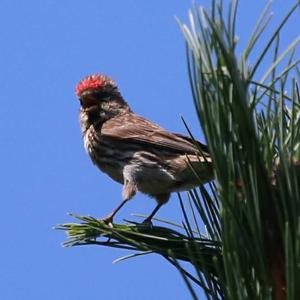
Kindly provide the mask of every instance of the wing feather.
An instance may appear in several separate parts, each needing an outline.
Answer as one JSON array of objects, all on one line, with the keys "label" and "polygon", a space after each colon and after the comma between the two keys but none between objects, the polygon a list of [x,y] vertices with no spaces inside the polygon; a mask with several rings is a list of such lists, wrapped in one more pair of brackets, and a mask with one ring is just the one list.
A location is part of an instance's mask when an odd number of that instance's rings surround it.
[{"label": "wing feather", "polygon": [[137,144],[150,144],[154,147],[163,149],[180,154],[194,154],[200,151],[198,149],[199,146],[203,153],[209,155],[208,152],[207,146],[199,142],[195,142],[190,138],[179,134],[168,132],[156,124],[151,122],[144,118],[132,113],[122,115],[109,120],[104,123],[101,129],[101,136],[104,138],[110,138],[122,140]]}]

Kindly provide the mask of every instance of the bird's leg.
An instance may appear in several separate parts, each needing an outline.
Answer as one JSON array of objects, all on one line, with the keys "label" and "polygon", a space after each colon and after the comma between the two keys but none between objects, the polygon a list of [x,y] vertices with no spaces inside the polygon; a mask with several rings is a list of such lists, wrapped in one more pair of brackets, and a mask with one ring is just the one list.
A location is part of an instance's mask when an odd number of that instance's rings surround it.
[{"label": "bird's leg", "polygon": [[170,196],[170,194],[168,193],[164,194],[155,195],[155,198],[158,204],[157,205],[152,212],[143,222],[144,223],[151,223],[151,221],[154,216],[163,204],[164,204],[169,200]]},{"label": "bird's leg", "polygon": [[163,204],[164,203],[161,203],[157,204],[157,205],[149,216],[142,222],[143,224],[148,223],[152,223],[151,221],[154,216]]},{"label": "bird's leg", "polygon": [[115,216],[120,209],[124,206],[126,202],[132,198],[135,194],[137,190],[136,185],[133,183],[127,180],[125,180],[122,196],[123,196],[123,200],[113,211],[113,212],[106,217],[102,219],[106,224],[111,225],[112,225],[114,216]]},{"label": "bird's leg", "polygon": [[114,217],[120,209],[124,206],[128,199],[124,199],[113,211],[113,212],[109,214],[109,215],[102,219],[102,221],[106,223],[108,225],[109,225],[113,223],[113,219]]}]

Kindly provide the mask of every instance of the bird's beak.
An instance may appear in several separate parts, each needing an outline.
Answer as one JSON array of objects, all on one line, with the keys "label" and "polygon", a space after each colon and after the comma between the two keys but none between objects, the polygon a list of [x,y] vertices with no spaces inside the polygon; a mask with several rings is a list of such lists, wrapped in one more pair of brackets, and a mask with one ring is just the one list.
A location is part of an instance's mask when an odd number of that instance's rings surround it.
[{"label": "bird's beak", "polygon": [[80,102],[82,107],[85,108],[92,106],[97,104],[98,100],[96,99],[94,94],[92,90],[85,90],[87,91],[83,91],[80,96],[79,99]]}]

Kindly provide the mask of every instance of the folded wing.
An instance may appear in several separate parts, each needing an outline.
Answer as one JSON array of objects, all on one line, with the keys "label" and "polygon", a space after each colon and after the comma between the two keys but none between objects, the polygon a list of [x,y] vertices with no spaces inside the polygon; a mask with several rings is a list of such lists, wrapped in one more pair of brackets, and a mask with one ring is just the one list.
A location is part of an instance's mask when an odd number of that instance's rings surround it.
[{"label": "folded wing", "polygon": [[209,156],[209,152],[207,146],[197,141],[193,141],[191,138],[175,133],[171,133],[165,130],[156,124],[151,122],[144,118],[133,114],[126,114],[111,119],[104,123],[101,129],[101,136],[114,139],[125,140],[128,142],[136,144],[151,144],[152,147],[170,151],[171,152],[181,154],[194,154],[198,153],[201,155]]}]

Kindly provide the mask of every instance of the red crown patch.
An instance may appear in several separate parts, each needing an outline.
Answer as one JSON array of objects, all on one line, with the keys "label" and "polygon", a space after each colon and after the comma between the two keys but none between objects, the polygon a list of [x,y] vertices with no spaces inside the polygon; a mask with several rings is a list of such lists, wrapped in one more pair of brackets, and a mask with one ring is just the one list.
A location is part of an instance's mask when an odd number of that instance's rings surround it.
[{"label": "red crown patch", "polygon": [[108,84],[114,84],[114,81],[107,77],[107,76],[99,74],[94,74],[96,75],[91,75],[86,77],[82,80],[80,81],[76,87],[76,95],[79,96],[86,90],[91,89],[98,89]]}]

